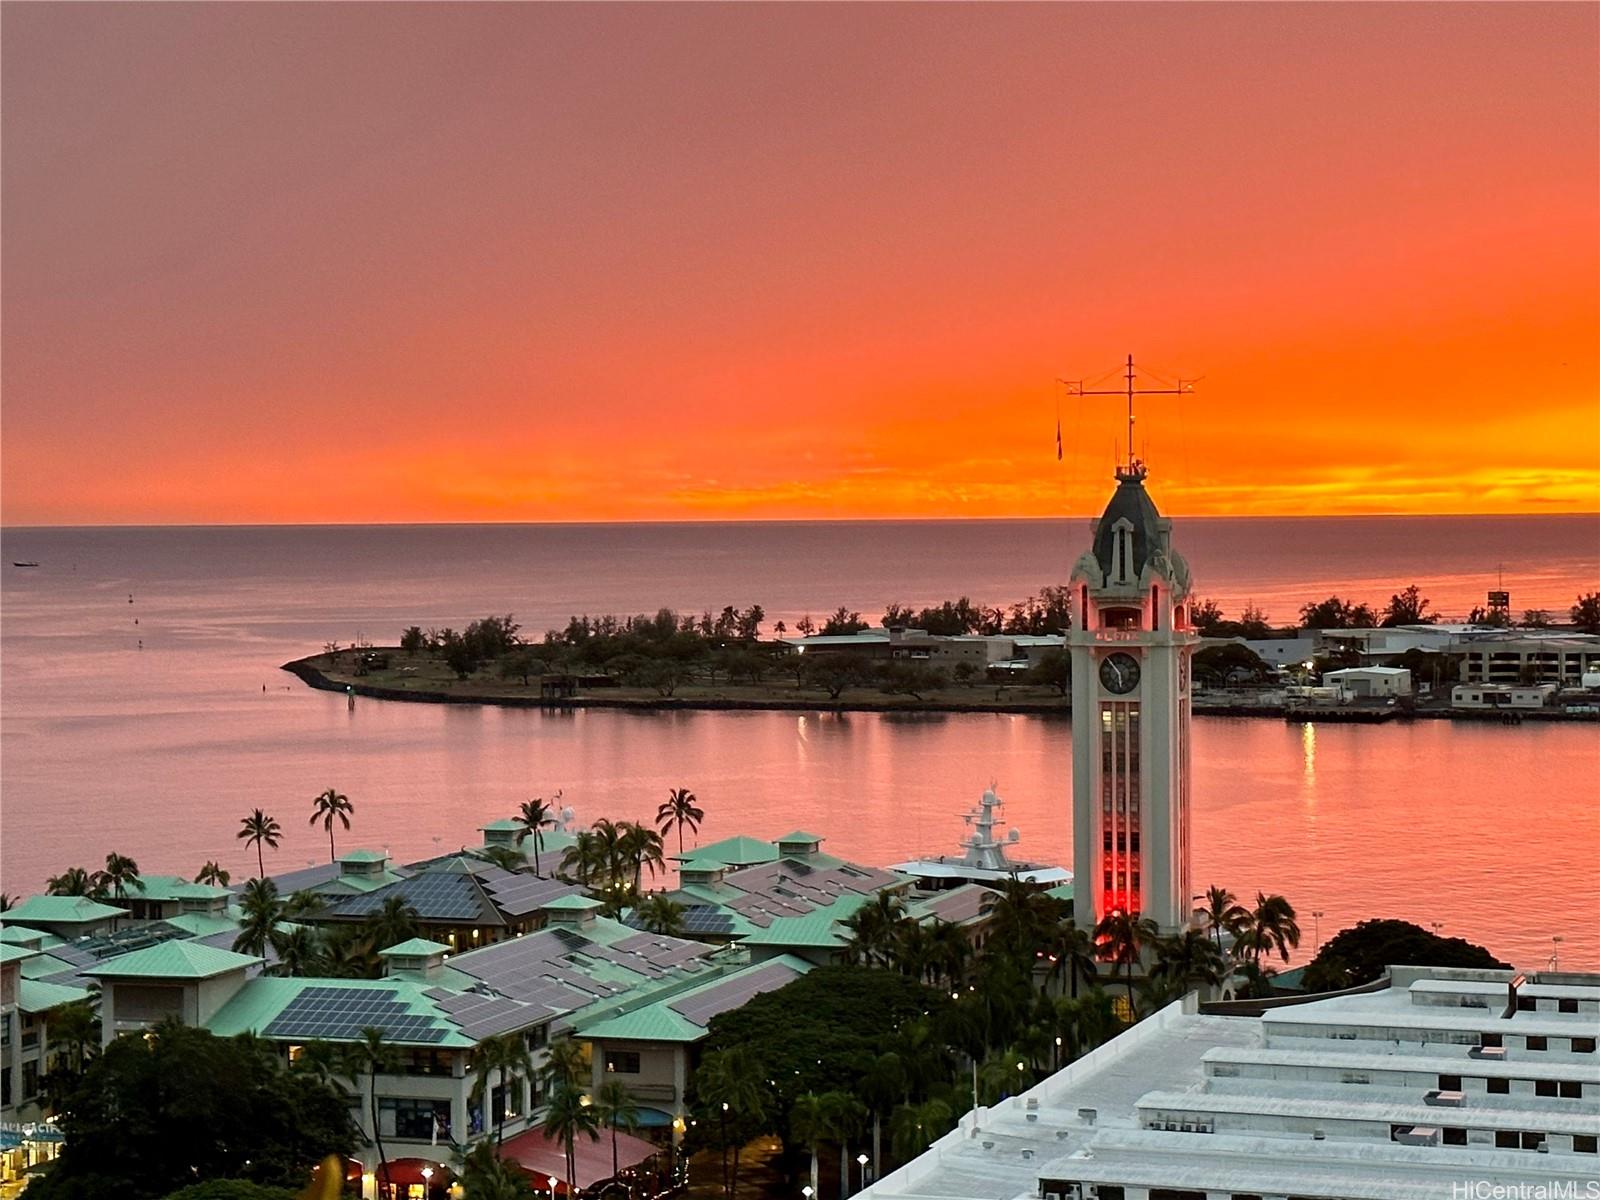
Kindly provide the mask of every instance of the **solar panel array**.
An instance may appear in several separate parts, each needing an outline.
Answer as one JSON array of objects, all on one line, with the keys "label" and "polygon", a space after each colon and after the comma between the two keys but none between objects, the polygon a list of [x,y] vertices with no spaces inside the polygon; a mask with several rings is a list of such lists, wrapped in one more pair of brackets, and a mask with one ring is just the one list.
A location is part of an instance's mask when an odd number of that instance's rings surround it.
[{"label": "solar panel array", "polygon": [[542,1009],[501,997],[481,995],[474,993],[454,993],[435,988],[425,994],[437,1001],[439,1008],[448,1014],[466,1036],[478,1040],[526,1027],[537,1022],[542,1014]]},{"label": "solar panel array", "polygon": [[495,905],[503,912],[512,917],[528,916],[542,908],[553,900],[567,895],[582,894],[583,888],[578,885],[565,883],[559,880],[542,878],[529,872],[508,872],[495,867],[481,872],[479,878]]},{"label": "solar panel array", "polygon": [[[734,931],[734,920],[721,909],[712,905],[690,905],[683,908],[682,917],[682,931],[689,935],[731,935]],[[636,911],[630,915],[627,923],[632,927],[642,929],[646,927],[646,921]],[[629,943],[617,943],[619,949]]]},{"label": "solar panel array", "polygon": [[887,871],[844,864],[820,869],[791,859],[783,860],[746,868],[728,875],[723,882],[745,894],[728,902],[726,906],[761,928],[766,928],[776,919],[808,915],[818,908],[828,906],[847,893],[867,895],[898,881],[898,877]]},{"label": "solar panel array", "polygon": [[361,917],[376,914],[390,898],[400,897],[413,907],[421,919],[432,921],[455,921],[479,925],[504,924],[499,915],[487,901],[477,882],[470,874],[444,870],[425,872],[364,894],[351,897],[336,904],[332,910],[336,915]]},{"label": "solar panel array", "polygon": [[444,1040],[449,1030],[430,1015],[411,1013],[395,989],[368,989],[316,986],[304,988],[261,1032],[268,1038],[302,1038],[308,1040],[358,1040],[366,1027],[377,1027],[392,1041],[407,1043],[436,1043]]},{"label": "solar panel array", "polygon": [[782,963],[770,963],[670,1004],[669,1007],[694,1024],[705,1027],[715,1015],[740,1007],[755,995],[778,989],[799,976],[799,972]]}]

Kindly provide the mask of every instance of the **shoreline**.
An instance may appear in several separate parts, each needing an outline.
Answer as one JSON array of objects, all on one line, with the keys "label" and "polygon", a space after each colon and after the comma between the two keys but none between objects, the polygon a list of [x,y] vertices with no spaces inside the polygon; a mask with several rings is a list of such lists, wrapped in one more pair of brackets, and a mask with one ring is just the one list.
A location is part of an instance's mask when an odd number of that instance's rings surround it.
[{"label": "shoreline", "polygon": [[[314,663],[324,655],[311,655],[280,666],[312,689],[405,703],[480,706],[547,710],[600,709],[642,712],[685,711],[946,714],[991,713],[1070,717],[1073,710],[1067,697],[1051,701],[1020,699],[1015,702],[928,700],[900,697],[889,699],[830,699],[824,696],[788,699],[779,697],[601,696],[590,695],[551,699],[539,696],[493,695],[386,687],[326,673]],[[1443,719],[1492,724],[1600,721],[1600,714],[1528,709],[1514,713],[1426,708],[1404,711],[1394,708],[1291,709],[1284,706],[1196,703],[1192,709],[1194,717],[1225,717],[1313,723],[1377,725],[1419,719]]]}]

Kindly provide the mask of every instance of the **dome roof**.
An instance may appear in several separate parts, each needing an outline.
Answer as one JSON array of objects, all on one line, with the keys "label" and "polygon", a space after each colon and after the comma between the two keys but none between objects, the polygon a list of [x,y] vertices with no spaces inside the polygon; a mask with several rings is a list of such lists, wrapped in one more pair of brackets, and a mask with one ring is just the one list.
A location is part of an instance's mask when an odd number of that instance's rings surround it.
[{"label": "dome roof", "polygon": [[1092,550],[1104,574],[1109,578],[1113,567],[1116,523],[1125,519],[1132,526],[1132,548],[1131,577],[1138,578],[1153,554],[1162,548],[1160,533],[1160,515],[1142,484],[1147,473],[1142,466],[1136,465],[1130,470],[1117,470],[1118,485],[1097,525]]}]

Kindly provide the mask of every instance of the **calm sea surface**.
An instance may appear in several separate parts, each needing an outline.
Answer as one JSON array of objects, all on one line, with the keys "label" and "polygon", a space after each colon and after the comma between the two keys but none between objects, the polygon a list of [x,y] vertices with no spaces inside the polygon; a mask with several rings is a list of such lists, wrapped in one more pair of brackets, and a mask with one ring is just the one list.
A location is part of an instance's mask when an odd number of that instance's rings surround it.
[{"label": "calm sea surface", "polygon": [[[334,785],[356,802],[356,828],[343,843],[387,847],[402,860],[473,842],[475,825],[509,814],[522,798],[561,789],[580,817],[647,818],[671,786],[693,787],[709,812],[703,838],[813,829],[832,851],[873,864],[954,847],[964,809],[995,782],[1031,856],[1070,863],[1070,725],[1030,716],[543,713],[360,701],[352,713],[340,697],[307,689],[275,668],[332,640],[392,641],[405,624],[458,625],[487,612],[512,612],[534,632],[576,613],[764,604],[770,621],[849,605],[874,618],[888,601],[922,604],[961,594],[1001,604],[1063,579],[1087,538],[1087,522],[1069,521],[738,525],[80,529],[5,530],[0,596],[0,887],[25,894],[68,865],[94,865],[115,848],[147,871],[192,873],[210,857],[243,874],[254,860],[233,837],[241,816],[258,805],[277,815],[287,834],[274,865],[301,867],[324,852],[307,821],[311,796]],[[1309,940],[1371,915],[1400,916],[1474,939],[1523,966],[1543,966],[1558,935],[1562,962],[1600,967],[1600,743],[1593,726],[1291,726],[1267,720],[1198,719],[1195,724],[1196,879],[1247,893],[1281,890],[1299,906]],[[1503,576],[1516,608],[1566,609],[1576,592],[1600,587],[1600,517],[1179,521],[1174,534],[1205,594],[1235,612],[1250,599],[1280,622],[1330,591],[1375,603],[1413,580],[1445,613],[1462,614]]]}]

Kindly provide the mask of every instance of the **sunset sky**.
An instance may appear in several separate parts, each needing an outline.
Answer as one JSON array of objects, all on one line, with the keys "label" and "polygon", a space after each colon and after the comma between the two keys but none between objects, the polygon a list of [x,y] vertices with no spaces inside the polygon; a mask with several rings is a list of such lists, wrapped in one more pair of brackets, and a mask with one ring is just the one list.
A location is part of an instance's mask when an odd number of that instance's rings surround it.
[{"label": "sunset sky", "polygon": [[[7,524],[660,519],[1050,515],[1098,510],[1109,486],[1122,405],[1062,398],[1053,380],[1111,372],[1129,351],[1164,376],[1202,376],[1194,397],[1146,404],[1140,434],[1162,508],[1180,514],[1594,511],[1600,501],[1600,6],[1552,5],[567,6],[7,4],[3,9],[3,521]],[[1054,456],[1058,402],[1066,457]]]}]

